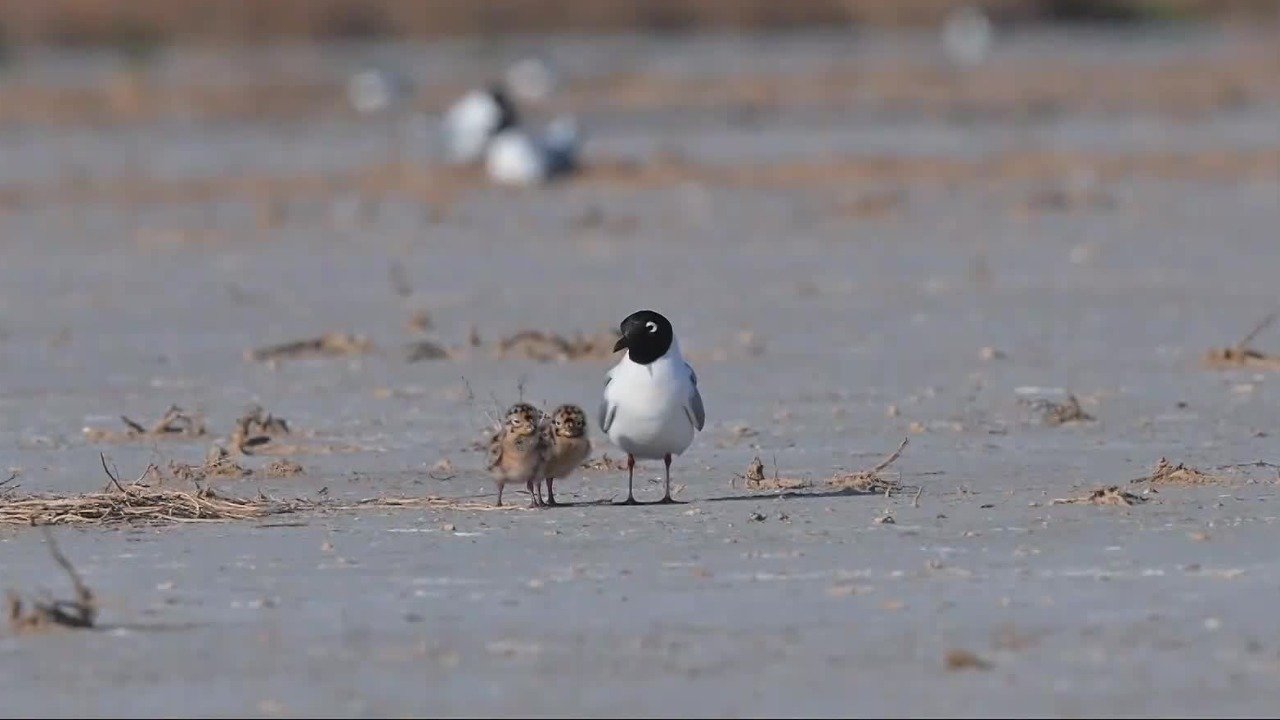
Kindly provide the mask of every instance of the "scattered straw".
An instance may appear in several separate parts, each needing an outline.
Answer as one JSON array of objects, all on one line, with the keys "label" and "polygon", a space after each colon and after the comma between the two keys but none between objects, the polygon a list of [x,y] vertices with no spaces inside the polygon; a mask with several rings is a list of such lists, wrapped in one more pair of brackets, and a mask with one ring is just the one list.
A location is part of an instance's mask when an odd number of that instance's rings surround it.
[{"label": "scattered straw", "polygon": [[901,481],[882,478],[879,474],[898,459],[908,443],[909,438],[905,437],[896,450],[872,469],[848,474],[837,475],[827,480],[827,485],[833,489],[854,491],[860,493],[891,493],[902,489]]},{"label": "scattered straw", "polygon": [[11,631],[17,634],[47,631],[56,628],[93,628],[96,618],[97,608],[94,596],[67,558],[60,551],[51,533],[45,528],[45,543],[55,561],[69,576],[75,592],[75,600],[33,601],[31,611],[26,609],[22,600],[14,591],[7,594],[7,613]]},{"label": "scattered straw", "polygon": [[1249,369],[1269,371],[1280,371],[1280,356],[1252,349],[1249,345],[1257,335],[1274,323],[1280,313],[1273,312],[1265,317],[1242,339],[1232,347],[1210,349],[1203,358],[1203,364],[1210,369]]},{"label": "scattered straw", "polygon": [[1086,495],[1076,497],[1052,499],[1051,504],[1087,504],[1109,506],[1130,506],[1145,502],[1146,498],[1125,491],[1116,486],[1095,489]]},{"label": "scattered straw", "polygon": [[319,337],[286,343],[250,350],[245,353],[246,360],[252,362],[277,362],[281,360],[314,357],[329,357],[359,355],[372,351],[373,343],[364,336],[337,332],[330,332]]},{"label": "scattered straw", "polygon": [[[171,465],[171,470],[178,469],[167,479],[155,465],[151,465],[135,480],[126,484],[108,467],[105,455],[100,455],[102,466],[108,477],[108,489],[98,492],[70,495],[39,494],[25,495],[9,492],[0,497],[0,525],[36,526],[67,525],[157,524],[199,522],[225,522],[256,519],[276,515],[310,512],[348,511],[376,508],[412,508],[475,511],[503,510],[472,498],[448,498],[433,496],[421,498],[369,498],[350,503],[309,499],[277,500],[260,494],[254,499],[245,499],[222,495],[199,483],[211,475],[198,468]],[[190,491],[160,488],[166,480],[189,482],[195,488]]]},{"label": "scattered straw", "polygon": [[201,437],[206,434],[206,428],[202,419],[198,414],[188,414],[176,405],[171,405],[160,418],[148,428],[124,415],[120,418],[126,428],[123,432],[97,428],[85,428],[84,433],[88,442],[126,442],[142,439],[173,438],[188,439]]}]

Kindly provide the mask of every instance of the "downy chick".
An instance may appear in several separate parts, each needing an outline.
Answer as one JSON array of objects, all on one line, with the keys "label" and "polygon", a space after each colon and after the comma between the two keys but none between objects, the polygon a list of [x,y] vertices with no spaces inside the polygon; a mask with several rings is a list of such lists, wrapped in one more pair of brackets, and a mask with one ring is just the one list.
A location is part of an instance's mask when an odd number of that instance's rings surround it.
[{"label": "downy chick", "polygon": [[547,494],[546,505],[557,505],[553,492],[553,483],[555,479],[569,476],[585,460],[592,447],[587,436],[587,421],[584,411],[576,405],[563,405],[555,410],[545,431],[548,455],[543,474],[546,478]]},{"label": "downy chick", "polygon": [[527,403],[517,403],[509,408],[502,425],[490,439],[487,468],[497,483],[498,491],[497,505],[501,507],[504,485],[509,482],[524,482],[531,495],[531,507],[542,504],[535,488],[535,483],[540,484],[547,457],[546,437],[542,429],[543,413]]}]

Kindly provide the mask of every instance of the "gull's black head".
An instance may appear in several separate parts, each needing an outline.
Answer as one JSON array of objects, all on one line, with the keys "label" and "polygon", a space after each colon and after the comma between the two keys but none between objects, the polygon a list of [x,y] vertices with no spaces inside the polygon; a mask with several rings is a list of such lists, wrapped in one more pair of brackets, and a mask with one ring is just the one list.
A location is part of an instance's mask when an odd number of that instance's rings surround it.
[{"label": "gull's black head", "polygon": [[634,313],[625,318],[620,325],[621,336],[614,348],[615,352],[626,347],[630,359],[638,364],[647,365],[662,357],[672,345],[674,334],[671,324],[662,314],[648,310],[643,310]]},{"label": "gull's black head", "polygon": [[492,83],[488,89],[488,93],[495,103],[499,112],[497,125],[493,130],[494,134],[515,127],[519,122],[519,116],[514,104],[503,87],[500,83]]}]

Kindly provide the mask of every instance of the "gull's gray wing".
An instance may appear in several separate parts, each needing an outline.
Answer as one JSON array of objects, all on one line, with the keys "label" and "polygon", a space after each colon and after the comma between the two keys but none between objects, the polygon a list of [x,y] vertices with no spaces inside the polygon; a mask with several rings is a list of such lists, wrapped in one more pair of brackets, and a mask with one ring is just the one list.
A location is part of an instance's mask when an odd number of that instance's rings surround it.
[{"label": "gull's gray wing", "polygon": [[[607,434],[612,424],[617,409],[616,405],[611,405],[606,397],[603,397],[598,407],[597,418],[598,424],[603,432]],[[606,377],[605,389],[611,380],[611,377]]]},{"label": "gull's gray wing", "polygon": [[686,367],[689,372],[692,384],[692,388],[687,409],[696,428],[700,431],[703,429],[705,421],[705,413],[702,399],[697,386],[697,376],[693,368],[686,363]]}]

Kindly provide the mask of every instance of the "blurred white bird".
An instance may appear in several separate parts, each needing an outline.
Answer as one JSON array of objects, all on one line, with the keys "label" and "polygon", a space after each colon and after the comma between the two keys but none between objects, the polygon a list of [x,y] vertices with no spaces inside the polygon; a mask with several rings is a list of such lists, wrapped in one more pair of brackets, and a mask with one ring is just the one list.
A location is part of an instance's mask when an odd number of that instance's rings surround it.
[{"label": "blurred white bird", "polygon": [[349,78],[346,89],[348,100],[354,109],[363,114],[369,114],[386,110],[411,95],[413,90],[412,84],[408,78],[395,72],[379,69],[371,69],[356,73]]},{"label": "blurred white bird", "polygon": [[558,77],[549,63],[542,58],[530,56],[520,60],[510,66],[505,74],[505,82],[519,100],[530,102],[538,102],[546,99],[558,86]]},{"label": "blurred white bird", "polygon": [[483,159],[491,141],[497,134],[516,127],[519,121],[518,114],[514,105],[501,87],[495,84],[484,90],[474,90],[468,93],[449,108],[443,119],[443,134],[449,159],[456,163],[473,163]]},{"label": "blurred white bird", "polygon": [[489,145],[486,157],[486,169],[491,180],[497,183],[512,185],[530,185],[539,184],[569,173],[577,169],[581,137],[576,120],[570,117],[560,117],[550,123],[541,137],[534,137],[522,128],[511,127],[495,135]]},{"label": "blurred white bird", "polygon": [[963,67],[972,67],[982,63],[990,53],[993,43],[993,24],[981,8],[971,5],[967,5],[956,8],[947,15],[942,31],[942,41],[945,53],[953,64]]}]

